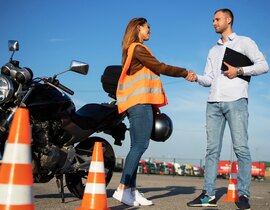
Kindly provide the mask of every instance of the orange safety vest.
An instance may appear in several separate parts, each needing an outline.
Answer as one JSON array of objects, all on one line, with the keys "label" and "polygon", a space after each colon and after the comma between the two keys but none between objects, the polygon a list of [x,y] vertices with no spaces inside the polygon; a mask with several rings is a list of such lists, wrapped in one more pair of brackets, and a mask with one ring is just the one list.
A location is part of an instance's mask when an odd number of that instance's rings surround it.
[{"label": "orange safety vest", "polygon": [[165,105],[168,103],[160,78],[160,76],[156,74],[149,69],[145,67],[138,71],[132,75],[127,75],[127,72],[130,66],[134,50],[134,49],[138,44],[144,47],[152,54],[150,50],[144,45],[140,43],[132,43],[128,50],[128,55],[118,82],[117,90],[116,94],[118,106],[118,113],[122,113],[131,107],[138,104],[152,104],[156,107],[160,107]]}]

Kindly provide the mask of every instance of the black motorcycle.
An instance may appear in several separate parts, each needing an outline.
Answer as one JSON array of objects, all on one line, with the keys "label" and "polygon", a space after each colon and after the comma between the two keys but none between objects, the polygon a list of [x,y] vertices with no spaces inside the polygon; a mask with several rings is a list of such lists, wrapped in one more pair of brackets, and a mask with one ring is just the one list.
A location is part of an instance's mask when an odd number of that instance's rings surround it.
[{"label": "black motorcycle", "polygon": [[[88,73],[88,64],[76,61],[72,61],[69,69],[51,77],[40,77],[34,78],[31,69],[27,67],[20,67],[19,61],[13,59],[14,52],[19,50],[19,42],[14,40],[9,42],[9,49],[12,53],[10,60],[1,68],[0,81],[0,139],[1,153],[4,154],[4,146],[8,135],[11,122],[15,112],[18,107],[24,107],[28,109],[30,114],[30,119],[32,139],[31,143],[32,153],[33,178],[35,183],[46,183],[55,177],[56,178],[59,191],[62,195],[62,200],[64,203],[64,186],[63,182],[65,174],[66,185],[70,192],[79,198],[83,197],[84,190],[95,142],[102,142],[104,158],[104,164],[106,179],[106,185],[110,182],[115,164],[115,155],[112,147],[108,141],[100,137],[91,135],[102,132],[113,137],[115,145],[121,145],[121,141],[125,139],[126,126],[123,122],[125,114],[118,114],[116,102],[105,103],[99,104],[95,103],[87,104],[77,110],[71,99],[67,94],[73,95],[74,92],[59,82],[57,78],[60,74],[70,71],[85,75]],[[111,94],[109,95],[115,99],[115,95]]]}]

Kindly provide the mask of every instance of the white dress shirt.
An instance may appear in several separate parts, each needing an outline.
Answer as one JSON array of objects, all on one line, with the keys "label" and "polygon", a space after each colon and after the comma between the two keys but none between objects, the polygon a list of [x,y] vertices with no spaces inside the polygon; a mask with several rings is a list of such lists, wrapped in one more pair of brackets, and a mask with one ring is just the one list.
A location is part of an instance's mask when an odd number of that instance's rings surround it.
[{"label": "white dress shirt", "polygon": [[248,82],[238,77],[231,79],[224,75],[221,69],[222,63],[223,58],[226,47],[228,47],[245,55],[255,64],[247,67],[243,67],[244,76],[254,76],[262,74],[268,72],[268,65],[266,61],[265,57],[259,50],[255,42],[251,39],[243,36],[239,36],[234,33],[232,33],[224,43],[219,39],[217,43],[214,47],[210,49],[207,59],[206,66],[205,65],[204,75],[198,75],[198,83],[203,86],[210,87],[208,102],[226,102],[233,101],[237,100],[241,98],[248,98]]}]

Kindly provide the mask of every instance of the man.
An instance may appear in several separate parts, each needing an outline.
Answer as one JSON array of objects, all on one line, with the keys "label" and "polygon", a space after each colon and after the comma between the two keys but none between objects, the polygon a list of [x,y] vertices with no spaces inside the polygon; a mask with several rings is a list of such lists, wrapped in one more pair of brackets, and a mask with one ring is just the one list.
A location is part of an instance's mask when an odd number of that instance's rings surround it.
[{"label": "man", "polygon": [[[217,206],[217,200],[215,197],[215,184],[222,143],[223,136],[226,122],[228,122],[232,139],[233,148],[238,160],[238,191],[239,201],[236,205],[241,209],[250,209],[249,199],[250,195],[251,167],[251,158],[248,143],[248,88],[249,82],[239,77],[240,75],[245,76],[253,76],[262,74],[268,72],[268,65],[263,54],[259,50],[255,42],[248,37],[240,36],[232,32],[233,19],[234,21],[233,13],[228,9],[219,9],[214,14],[213,25],[217,34],[221,34],[221,37],[213,48],[209,52],[203,77],[195,74],[190,74],[185,78],[190,81],[196,81],[201,85],[206,87],[210,86],[210,90],[207,103],[206,118],[207,144],[205,162],[205,175],[203,191],[201,195],[195,199],[186,204],[191,207],[204,206]],[[254,65],[248,66],[232,66],[224,62],[228,69],[224,71],[221,70],[224,54],[226,47],[230,48],[247,56]]]}]

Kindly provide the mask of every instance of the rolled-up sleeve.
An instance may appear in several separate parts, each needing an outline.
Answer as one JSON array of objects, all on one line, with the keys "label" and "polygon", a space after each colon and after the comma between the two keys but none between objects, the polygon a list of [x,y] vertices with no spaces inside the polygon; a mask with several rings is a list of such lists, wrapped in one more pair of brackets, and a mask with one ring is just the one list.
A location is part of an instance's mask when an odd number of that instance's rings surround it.
[{"label": "rolled-up sleeve", "polygon": [[269,69],[269,67],[264,55],[263,54],[258,48],[258,47],[255,42],[251,39],[246,39],[244,44],[245,48],[245,53],[254,64],[250,66],[244,67],[243,68],[245,77],[246,76],[254,76],[262,74],[267,73]]}]

